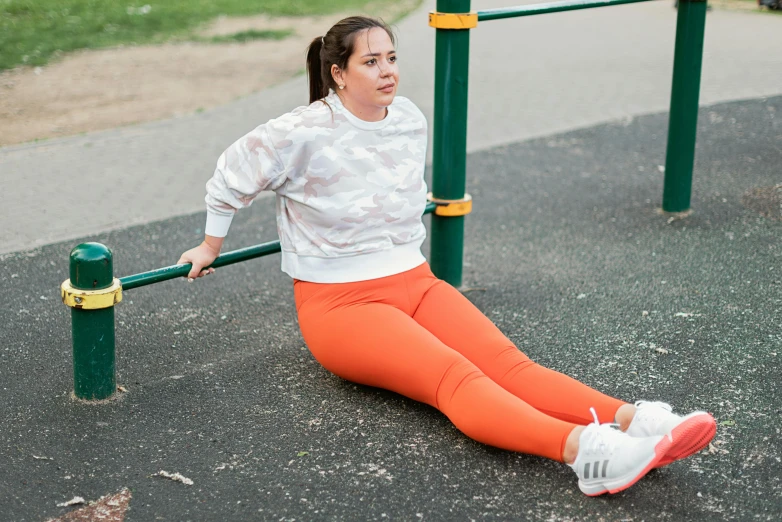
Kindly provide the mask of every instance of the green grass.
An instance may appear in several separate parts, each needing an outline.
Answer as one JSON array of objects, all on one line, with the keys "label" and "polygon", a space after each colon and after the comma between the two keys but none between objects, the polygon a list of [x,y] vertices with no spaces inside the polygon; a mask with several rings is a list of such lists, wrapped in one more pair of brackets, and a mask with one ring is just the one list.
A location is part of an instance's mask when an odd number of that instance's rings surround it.
[{"label": "green grass", "polygon": [[228,35],[216,36],[209,38],[208,41],[215,43],[228,43],[237,42],[241,43],[259,39],[268,39],[281,40],[294,33],[293,29],[279,30],[252,30],[252,29]]},{"label": "green grass", "polygon": [[221,15],[234,16],[245,16],[263,13],[273,15],[312,15],[351,10],[365,6],[369,0],[88,0],[0,0],[0,70],[22,65],[43,65],[54,55],[80,49],[105,47],[121,44],[159,43],[173,38],[186,39],[193,38],[193,30],[199,25]]}]

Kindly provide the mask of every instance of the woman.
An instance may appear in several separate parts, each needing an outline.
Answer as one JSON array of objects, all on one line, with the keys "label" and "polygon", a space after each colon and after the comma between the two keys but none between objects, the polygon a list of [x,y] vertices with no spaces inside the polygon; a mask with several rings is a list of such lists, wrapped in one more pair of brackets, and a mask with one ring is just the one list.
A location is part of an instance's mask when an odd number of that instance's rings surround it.
[{"label": "woman", "polygon": [[182,254],[179,264],[192,263],[189,280],[213,273],[209,266],[219,253],[235,211],[247,206],[263,190],[275,191],[278,230],[282,248],[282,270],[294,279],[295,300],[302,334],[312,354],[326,369],[347,380],[391,390],[440,409],[465,436],[501,448],[547,457],[570,465],[578,475],[580,489],[589,496],[627,489],[651,469],[691,455],[709,443],[717,426],[711,415],[701,411],[680,418],[664,403],[639,402],[632,405],[602,394],[573,379],[531,362],[476,308],[454,288],[434,276],[419,249],[426,235],[422,217],[426,203],[425,167],[427,128],[424,116],[410,100],[395,96],[399,81],[393,32],[379,20],[350,16],[310,43],[307,58],[311,102],[254,129],[223,152],[207,188],[207,220],[204,243]]}]

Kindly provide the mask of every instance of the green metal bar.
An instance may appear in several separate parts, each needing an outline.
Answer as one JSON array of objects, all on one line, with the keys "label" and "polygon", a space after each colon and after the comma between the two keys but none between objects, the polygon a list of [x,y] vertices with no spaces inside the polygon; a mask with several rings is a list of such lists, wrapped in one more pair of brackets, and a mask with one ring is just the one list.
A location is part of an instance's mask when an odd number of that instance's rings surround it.
[{"label": "green metal bar", "polygon": [[[72,308],[72,333],[74,388],[74,393],[78,398],[88,400],[100,400],[109,398],[116,392],[114,314],[114,306],[106,308],[94,310]],[[70,252],[70,281],[73,288],[84,290],[98,290],[110,287],[113,281],[113,264],[111,251],[106,247],[98,243],[85,243],[77,246]]]},{"label": "green metal bar", "polygon": [[662,209],[667,212],[680,212],[688,210],[690,206],[697,126],[702,59],[707,5],[706,1],[679,0],[678,10],[668,135]]},{"label": "green metal bar", "polygon": [[[466,179],[465,169],[466,157],[469,45],[469,30],[436,29],[435,90],[433,152],[433,177],[432,190],[434,198],[454,200],[462,199],[465,193]],[[450,217],[433,215],[431,227],[431,266],[434,274],[456,287],[462,286],[462,274],[464,216]],[[466,13],[470,11],[470,0],[437,0],[437,11],[445,13]]]},{"label": "green metal bar", "polygon": [[[142,273],[120,278],[123,291],[129,290],[156,283],[187,276],[192,265],[188,264],[174,265]],[[274,241],[221,254],[210,266],[216,268],[233,264],[280,252],[280,245],[279,241]]]},{"label": "green metal bar", "polygon": [[[175,265],[138,274],[127,276],[120,279],[123,291],[129,290],[152,284],[186,276],[190,271],[191,263],[180,265]],[[266,243],[225,253],[219,256],[210,267],[217,268],[281,252],[279,240]],[[437,206],[430,202],[426,207],[424,214],[432,213]]]},{"label": "green metal bar", "polygon": [[527,5],[512,7],[483,10],[477,12],[479,21],[486,21],[559,12],[592,8],[613,6],[618,5],[650,1],[650,0],[567,0],[565,1]]}]

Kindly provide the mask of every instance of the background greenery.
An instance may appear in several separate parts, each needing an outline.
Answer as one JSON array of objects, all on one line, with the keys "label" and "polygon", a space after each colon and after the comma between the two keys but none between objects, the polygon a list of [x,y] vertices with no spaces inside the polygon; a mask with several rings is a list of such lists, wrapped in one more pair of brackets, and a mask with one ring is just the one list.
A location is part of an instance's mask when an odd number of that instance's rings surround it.
[{"label": "background greenery", "polygon": [[[54,54],[87,48],[96,48],[122,44],[158,43],[174,38],[196,39],[192,31],[199,25],[221,15],[244,16],[264,13],[272,15],[308,15],[325,14],[359,8],[369,4],[367,0],[56,0],[0,0],[0,71],[19,65],[44,65]],[[274,31],[243,36],[246,38],[278,38],[286,35]]]}]

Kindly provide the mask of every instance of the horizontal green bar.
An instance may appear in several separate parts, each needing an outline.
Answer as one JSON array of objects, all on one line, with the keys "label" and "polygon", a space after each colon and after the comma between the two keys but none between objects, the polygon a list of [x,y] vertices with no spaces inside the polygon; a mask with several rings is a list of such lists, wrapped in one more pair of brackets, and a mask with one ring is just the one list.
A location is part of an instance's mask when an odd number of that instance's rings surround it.
[{"label": "horizontal green bar", "polygon": [[[134,289],[151,284],[187,276],[191,268],[191,263],[179,265],[175,265],[151,271],[120,278],[123,291]],[[270,242],[225,253],[217,257],[210,267],[217,268],[281,252],[279,240]],[[433,203],[428,203],[425,210],[424,214],[432,213],[437,206]]]},{"label": "horizontal green bar", "polygon": [[652,0],[567,0],[563,1],[540,4],[535,4],[512,7],[483,10],[477,12],[479,21],[484,21],[526,16],[583,9],[618,5],[648,1]]},{"label": "horizontal green bar", "polygon": [[[123,291],[173,279],[187,276],[191,268],[191,263],[175,265],[139,274],[124,277],[120,279]],[[219,256],[214,261],[211,266],[216,268],[280,252],[280,245],[279,241],[274,241],[225,253]]]}]

